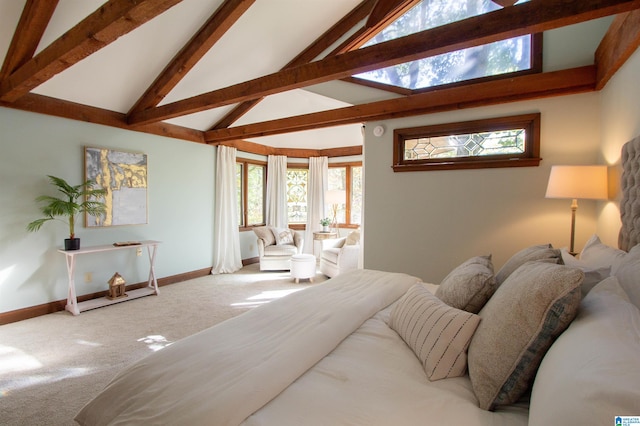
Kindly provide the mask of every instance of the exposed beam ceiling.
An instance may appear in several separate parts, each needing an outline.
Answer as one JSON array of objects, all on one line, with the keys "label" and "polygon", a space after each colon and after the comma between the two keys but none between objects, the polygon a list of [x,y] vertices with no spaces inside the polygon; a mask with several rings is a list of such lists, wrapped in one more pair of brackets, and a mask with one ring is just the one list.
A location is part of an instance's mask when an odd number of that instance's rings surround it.
[{"label": "exposed beam ceiling", "polygon": [[[358,6],[304,50],[284,67],[281,69],[285,69],[308,63],[312,61],[339,39],[359,22],[368,16],[375,1],[376,0],[364,0]],[[263,97],[249,100],[242,102],[215,124],[212,128],[212,130],[229,127],[239,118],[263,99]]]},{"label": "exposed beam ceiling", "polygon": [[58,4],[58,0],[27,0],[22,14],[2,67],[0,71],[0,82],[29,60],[31,59],[35,52],[42,36]]},{"label": "exposed beam ceiling", "polygon": [[0,84],[0,100],[10,102],[14,101],[57,74],[111,43],[121,36],[129,32],[183,0],[111,0],[53,43],[14,72]]},{"label": "exposed beam ceiling", "polygon": [[[58,38],[36,54],[37,49],[54,14],[58,0],[26,0],[0,72],[0,106],[14,108],[203,143],[232,145],[257,152],[274,153],[279,150],[269,147],[258,149],[255,144],[244,139],[378,120],[601,89],[640,45],[640,0],[535,0],[514,6],[511,0],[495,0],[503,9],[362,49],[357,48],[419,0],[363,0],[347,13],[313,42],[288,61],[280,61],[280,71],[189,97],[179,97],[173,92],[187,74],[252,10],[259,5],[253,0],[199,0],[216,6],[198,15],[209,19],[200,21],[169,58],[140,89],[139,94],[119,112],[37,94],[31,91],[119,38],[178,4],[182,0],[109,0]],[[594,65],[549,73],[535,74],[449,88],[434,89],[420,94],[399,90],[397,98],[304,114],[264,120],[234,127],[229,127],[266,96],[323,82],[340,79],[351,82],[351,75],[361,72],[515,36],[554,29],[618,13],[596,52]],[[175,125],[163,120],[221,107],[228,107],[238,104],[202,130]],[[350,147],[330,150],[337,155],[356,155],[362,148]],[[294,155],[325,154],[329,151],[310,148],[296,151]],[[161,105],[163,98],[171,92],[174,101]]]},{"label": "exposed beam ceiling", "polygon": [[284,133],[374,120],[380,120],[451,110],[536,98],[595,90],[595,67],[589,66],[581,68],[540,74],[533,74],[502,80],[471,84],[460,87],[436,90],[406,97],[299,116],[248,125],[210,131],[205,133],[205,141],[212,143]]},{"label": "exposed beam ceiling", "polygon": [[177,55],[173,59],[132,108],[130,114],[158,105],[162,100],[213,46],[251,6],[256,0],[227,0],[220,7]]},{"label": "exposed beam ceiling", "polygon": [[605,16],[629,11],[640,7],[640,0],[586,0],[569,2],[564,0],[538,0],[502,9],[451,24],[427,30],[400,38],[292,68],[288,68],[279,72],[179,101],[131,114],[128,122],[133,125],[146,124],[249,100],[285,91],[342,78],[355,74],[422,58],[531,33],[535,33]]},{"label": "exposed beam ceiling", "polygon": [[609,80],[640,45],[640,10],[635,10],[617,16],[604,37],[595,54],[595,62],[597,69],[597,83],[596,87],[598,90],[604,87]]}]

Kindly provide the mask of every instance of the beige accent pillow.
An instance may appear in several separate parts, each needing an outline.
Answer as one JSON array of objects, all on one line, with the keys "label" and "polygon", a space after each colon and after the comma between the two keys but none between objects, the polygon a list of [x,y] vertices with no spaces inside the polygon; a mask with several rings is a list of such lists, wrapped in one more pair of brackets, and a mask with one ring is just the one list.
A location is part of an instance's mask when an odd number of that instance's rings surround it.
[{"label": "beige accent pillow", "polygon": [[294,245],[294,231],[290,229],[286,228],[277,228],[273,227],[272,231],[274,235],[276,244],[279,245]]},{"label": "beige accent pillow", "polygon": [[496,274],[496,278],[498,286],[502,284],[510,274],[514,272],[519,267],[526,262],[531,261],[541,261],[551,263],[560,263],[561,255],[559,249],[553,249],[552,244],[543,244],[541,245],[536,245],[523,249],[512,256],[502,267]]},{"label": "beige accent pillow", "polygon": [[391,312],[389,326],[396,331],[413,351],[421,362],[429,380],[433,381],[451,377],[456,377],[464,375],[466,371],[466,354],[469,342],[480,321],[478,316],[449,306],[444,303],[420,284],[416,284],[398,301]]},{"label": "beige accent pillow", "polygon": [[358,245],[360,241],[360,232],[358,231],[353,231],[348,234],[345,241],[345,245]]},{"label": "beige accent pillow", "polygon": [[526,392],[534,378],[537,369],[544,355],[556,337],[566,329],[577,313],[581,298],[580,288],[584,275],[581,270],[561,265],[536,261],[525,263],[510,275],[489,300],[479,314],[482,320],[469,346],[468,357],[469,374],[480,408],[492,411],[496,406],[514,403]]},{"label": "beige accent pillow", "polygon": [[473,313],[478,313],[496,290],[497,286],[493,271],[493,266],[490,255],[473,257],[460,265],[450,272],[440,284],[437,289],[435,295],[447,304],[453,307]]},{"label": "beige accent pillow", "polygon": [[275,238],[273,233],[269,226],[263,226],[261,227],[257,227],[253,228],[254,233],[255,233],[258,238],[263,240],[264,241],[264,245],[267,246],[275,244]]}]

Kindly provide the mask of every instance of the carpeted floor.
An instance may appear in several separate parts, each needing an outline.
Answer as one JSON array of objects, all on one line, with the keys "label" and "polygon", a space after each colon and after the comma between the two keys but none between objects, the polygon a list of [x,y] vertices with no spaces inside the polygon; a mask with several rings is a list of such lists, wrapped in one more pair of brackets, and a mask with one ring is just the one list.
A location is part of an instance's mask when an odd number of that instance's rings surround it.
[{"label": "carpeted floor", "polygon": [[117,372],[130,363],[185,337],[259,305],[326,280],[323,275],[317,274],[312,285],[306,279],[295,285],[288,272],[260,272],[257,264],[252,264],[233,274],[213,275],[162,287],[158,296],[151,296],[81,313],[77,318],[66,312],[60,312],[11,324],[0,326],[0,425],[75,425],[73,418],[80,408],[102,389]]}]

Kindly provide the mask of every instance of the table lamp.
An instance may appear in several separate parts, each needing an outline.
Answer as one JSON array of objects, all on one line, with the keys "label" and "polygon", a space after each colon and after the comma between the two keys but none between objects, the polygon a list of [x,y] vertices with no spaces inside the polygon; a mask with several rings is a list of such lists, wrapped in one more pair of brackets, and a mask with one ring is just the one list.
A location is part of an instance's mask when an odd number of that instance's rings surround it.
[{"label": "table lamp", "polygon": [[577,254],[574,250],[575,224],[575,216],[578,205],[577,199],[608,199],[607,174],[607,166],[602,165],[577,165],[575,166],[552,166],[546,192],[546,198],[559,198],[572,199],[571,210],[571,224],[570,247],[569,251],[573,255]]},{"label": "table lamp", "polygon": [[338,228],[337,219],[337,213],[339,205],[346,203],[346,190],[329,190],[325,192],[325,203],[331,206],[332,218],[332,224],[337,233]]}]

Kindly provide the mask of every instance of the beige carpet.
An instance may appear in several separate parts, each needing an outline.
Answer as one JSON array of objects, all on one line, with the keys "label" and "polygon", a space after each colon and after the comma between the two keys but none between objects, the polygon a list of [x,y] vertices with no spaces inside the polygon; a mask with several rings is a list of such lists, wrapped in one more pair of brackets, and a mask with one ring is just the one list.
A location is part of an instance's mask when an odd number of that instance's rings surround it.
[{"label": "beige carpet", "polygon": [[180,339],[274,299],[324,281],[327,277],[317,274],[312,285],[306,279],[295,285],[288,272],[260,272],[256,263],[234,274],[210,276],[162,287],[158,296],[150,296],[81,313],[77,318],[66,312],[60,312],[11,324],[0,326],[0,425],[75,425],[73,418],[80,408],[102,389],[117,372],[127,365]]}]

